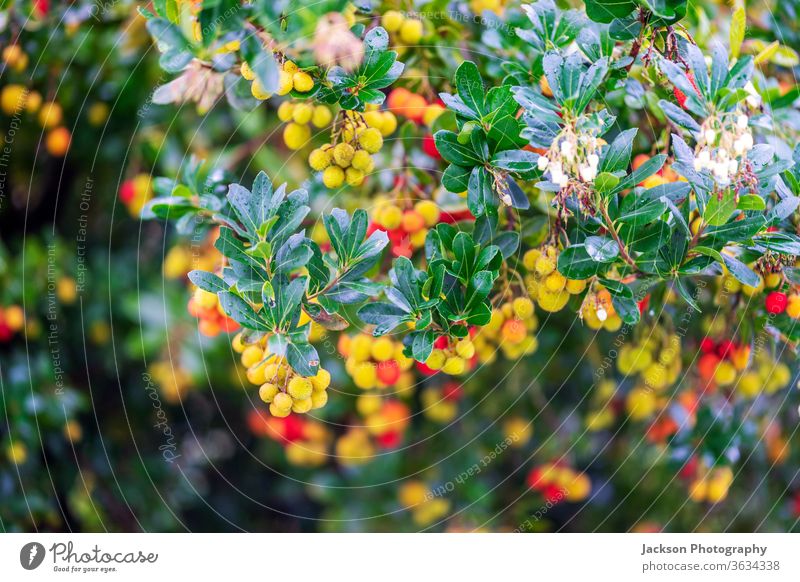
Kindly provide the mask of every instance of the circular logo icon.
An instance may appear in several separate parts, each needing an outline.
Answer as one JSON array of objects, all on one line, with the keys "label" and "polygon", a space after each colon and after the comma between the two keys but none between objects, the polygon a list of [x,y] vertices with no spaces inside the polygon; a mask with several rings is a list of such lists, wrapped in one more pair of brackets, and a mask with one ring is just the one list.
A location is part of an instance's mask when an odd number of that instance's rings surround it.
[{"label": "circular logo icon", "polygon": [[43,545],[37,542],[30,542],[23,546],[20,552],[20,562],[23,568],[27,570],[33,570],[40,566],[45,557],[45,549]]}]

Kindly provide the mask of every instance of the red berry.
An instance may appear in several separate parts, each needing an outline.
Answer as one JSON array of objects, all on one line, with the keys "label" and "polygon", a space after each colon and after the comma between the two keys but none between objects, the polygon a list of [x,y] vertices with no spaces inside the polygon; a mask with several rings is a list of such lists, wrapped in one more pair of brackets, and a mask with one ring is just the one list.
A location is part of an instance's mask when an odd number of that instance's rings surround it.
[{"label": "red berry", "polygon": [[[685,103],[687,98],[686,94],[676,87],[673,87],[673,92],[676,99],[679,105],[683,108],[685,108]],[[700,94],[695,83],[694,75],[692,71],[688,71],[687,76],[696,92]]]},{"label": "red berry", "polygon": [[732,341],[728,340],[721,340],[717,345],[716,351],[718,356],[723,359],[729,356],[734,349],[735,351],[736,345]]},{"label": "red berry", "polygon": [[444,399],[449,400],[457,400],[461,398],[462,392],[462,388],[458,383],[454,382],[448,382],[443,386],[442,393]]},{"label": "red berry", "polygon": [[785,312],[787,305],[787,297],[785,293],[774,291],[769,293],[766,299],[765,303],[767,311],[771,314],[779,314]]},{"label": "red berry", "polygon": [[441,156],[436,148],[435,141],[432,135],[428,134],[423,138],[423,142],[422,147],[423,151],[430,157],[437,160],[441,159]]},{"label": "red berry", "polygon": [[394,448],[400,445],[402,440],[402,433],[399,431],[388,431],[376,437],[376,440],[381,447],[386,448]]},{"label": "red berry", "polygon": [[377,378],[384,384],[388,386],[394,386],[399,379],[401,372],[397,363],[395,360],[386,360],[377,364],[376,370]]},{"label": "red berry", "polygon": [[704,337],[700,344],[700,348],[703,353],[713,353],[716,347],[715,343],[710,337]]},{"label": "red berry", "polygon": [[449,342],[449,340],[448,336],[444,335],[443,336],[439,336],[434,342],[434,348],[439,349],[444,349],[448,346]]},{"label": "red berry", "polygon": [[135,195],[135,188],[134,184],[132,180],[127,180],[122,183],[119,192],[119,196],[122,202],[126,204],[130,203],[133,199]]}]

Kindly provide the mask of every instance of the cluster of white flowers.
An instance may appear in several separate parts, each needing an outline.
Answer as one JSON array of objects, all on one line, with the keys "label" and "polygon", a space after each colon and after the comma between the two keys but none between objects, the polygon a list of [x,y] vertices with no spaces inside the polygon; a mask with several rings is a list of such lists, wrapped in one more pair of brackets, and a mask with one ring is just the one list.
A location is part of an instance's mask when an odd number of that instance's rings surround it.
[{"label": "cluster of white flowers", "polygon": [[567,185],[571,178],[575,178],[585,183],[593,182],[598,173],[600,147],[606,142],[602,139],[587,133],[577,135],[568,127],[559,136],[545,155],[541,155],[538,160],[538,167],[540,171],[548,173],[550,181],[563,188]]},{"label": "cluster of white flowers", "polygon": [[754,145],[753,137],[749,127],[749,118],[740,111],[735,111],[716,116],[710,117],[703,123],[696,148],[694,166],[697,171],[706,170],[710,171],[715,181],[721,186],[727,186],[738,173],[741,167],[741,160]]}]

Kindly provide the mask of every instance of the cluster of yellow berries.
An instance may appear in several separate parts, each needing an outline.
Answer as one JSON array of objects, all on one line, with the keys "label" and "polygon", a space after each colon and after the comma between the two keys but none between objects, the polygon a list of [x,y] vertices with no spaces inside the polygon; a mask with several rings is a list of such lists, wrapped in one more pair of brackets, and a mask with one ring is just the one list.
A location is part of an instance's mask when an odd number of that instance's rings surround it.
[{"label": "cluster of yellow berries", "polygon": [[327,105],[317,105],[304,101],[285,101],[278,107],[277,116],[281,121],[287,123],[283,132],[284,143],[290,150],[299,150],[312,138],[310,125],[318,128],[328,127],[333,119],[333,113]]},{"label": "cluster of yellow berries", "polygon": [[528,272],[525,281],[529,295],[544,310],[550,312],[558,312],[566,306],[570,296],[582,293],[586,287],[586,280],[571,280],[566,278],[557,270],[558,250],[555,245],[547,245],[540,249],[530,249],[523,256],[523,264]]},{"label": "cluster of yellow berries", "polygon": [[790,383],[792,376],[790,367],[785,363],[775,360],[764,350],[763,350],[754,356],[753,361],[749,368],[737,378],[736,371],[731,374],[729,370],[720,372],[720,367],[728,363],[724,361],[719,363],[715,377],[716,383],[722,387],[736,382],[736,389],[742,397],[752,399],[762,393],[769,395],[781,390]]},{"label": "cluster of yellow berries", "polygon": [[392,198],[382,196],[376,198],[372,216],[373,223],[379,228],[386,231],[389,236],[392,251],[395,256],[403,256],[410,257],[413,251],[424,246],[429,228],[434,226],[438,223],[441,213],[436,203],[430,200],[420,200],[411,207],[403,208]]},{"label": "cluster of yellow berries", "polygon": [[421,400],[424,417],[434,422],[445,424],[452,422],[458,412],[458,391],[460,391],[460,387],[454,390],[447,386],[428,386],[421,393]]},{"label": "cluster of yellow berries", "polygon": [[381,25],[401,43],[407,45],[416,45],[423,38],[424,32],[424,26],[422,21],[416,18],[411,18],[396,10],[388,10],[382,16],[381,21]]},{"label": "cluster of yellow berries", "polygon": [[491,318],[488,324],[480,328],[474,339],[474,343],[481,363],[489,364],[496,360],[498,348],[507,359],[515,359],[534,353],[538,347],[538,341],[534,334],[538,327],[538,320],[535,314],[533,302],[527,297],[517,297],[492,310]]},{"label": "cluster of yellow berries", "polygon": [[354,111],[343,111],[342,127],[334,133],[334,141],[311,151],[308,160],[309,166],[315,171],[322,172],[322,180],[325,186],[332,189],[341,187],[345,182],[351,186],[358,186],[362,184],[366,176],[374,170],[375,163],[372,154],[376,154],[383,147],[383,138],[393,132],[398,124],[392,113],[372,109],[363,113]]},{"label": "cluster of yellow berries", "polygon": [[357,466],[362,465],[370,461],[375,456],[375,447],[367,430],[360,427],[352,427],[337,440],[335,448],[337,460],[341,465],[348,466]]},{"label": "cluster of yellow berries", "polygon": [[434,343],[434,348],[425,362],[425,366],[434,372],[439,371],[445,374],[457,376],[464,374],[473,368],[474,364],[472,361],[476,354],[476,348],[474,343],[470,337],[466,337],[461,339],[451,339],[446,336],[442,336]]},{"label": "cluster of yellow berries", "polygon": [[[307,72],[301,71],[293,61],[285,60],[279,73],[279,82],[277,94],[281,96],[289,94],[293,90],[299,93],[308,93],[312,91],[314,87],[314,80]],[[251,82],[251,94],[257,99],[262,101],[268,99],[272,96],[261,84],[248,64],[243,61],[240,68],[240,73],[244,79]]]},{"label": "cluster of yellow berries", "polygon": [[65,156],[71,142],[71,134],[66,127],[61,126],[63,119],[63,112],[61,106],[55,101],[43,103],[43,99],[40,93],[30,90],[24,86],[16,84],[11,84],[4,87],[0,96],[0,107],[7,116],[18,116],[24,113],[32,115],[37,114],[37,120],[42,127],[48,131],[45,141],[45,147],[50,154],[57,157]]},{"label": "cluster of yellow berries", "polygon": [[19,45],[20,44],[10,44],[3,49],[2,54],[2,59],[3,63],[16,72],[22,72],[27,68],[29,61],[29,57]]},{"label": "cluster of yellow berries", "polygon": [[241,363],[245,366],[248,381],[259,386],[259,398],[270,405],[269,410],[272,415],[281,418],[293,412],[301,414],[325,406],[328,399],[327,390],[330,384],[331,377],[328,371],[320,367],[315,376],[305,377],[297,374],[284,358],[268,353],[265,349],[266,337],[254,344],[243,344],[241,333],[237,334],[232,341],[233,349],[240,354]]},{"label": "cluster of yellow berries", "polygon": [[450,510],[450,500],[434,495],[432,491],[423,481],[413,480],[402,484],[398,492],[398,499],[401,506],[411,512],[412,519],[417,526],[424,527],[429,525],[446,516]]},{"label": "cluster of yellow berries", "polygon": [[[760,294],[766,289],[776,289],[783,281],[783,275],[777,272],[764,275],[756,273],[760,282],[755,286],[751,286],[743,284],[730,273],[725,266],[722,266],[723,274],[717,278],[718,287],[720,294],[717,298],[718,303],[721,295],[731,295],[740,293],[747,297],[754,297]],[[800,317],[800,301],[795,307],[796,312]]]},{"label": "cluster of yellow berries", "polygon": [[345,368],[352,378],[356,386],[362,390],[394,388],[398,392],[404,392],[412,386],[414,381],[413,375],[410,371],[413,364],[413,359],[404,356],[402,343],[385,336],[375,338],[365,332],[352,336],[345,334],[340,335],[338,342],[339,353],[346,358]]},{"label": "cluster of yellow berries", "polygon": [[590,329],[597,330],[603,329],[612,332],[619,330],[622,325],[622,320],[615,310],[610,293],[600,283],[594,285],[594,290],[586,295],[582,304],[580,313],[583,321]]},{"label": "cluster of yellow berries", "polygon": [[166,401],[171,404],[175,404],[181,402],[185,396],[193,386],[193,381],[191,376],[188,371],[179,364],[176,364],[167,360],[155,362],[149,366],[149,372],[152,379],[159,388],[161,394]]},{"label": "cluster of yellow berries", "polygon": [[663,390],[676,381],[682,369],[681,358],[681,346],[680,339],[677,335],[668,333],[660,326],[655,326],[647,330],[647,335],[639,341],[626,344],[620,348],[616,362],[617,368],[622,375],[629,376],[639,375],[641,381],[648,387],[658,392]]},{"label": "cluster of yellow berries", "polygon": [[613,401],[617,391],[617,386],[612,380],[604,380],[599,382],[591,397],[590,409],[587,413],[585,419],[585,425],[588,431],[599,431],[607,429],[614,423],[616,416]]},{"label": "cluster of yellow berries", "polygon": [[689,496],[692,501],[701,502],[717,503],[723,501],[727,496],[734,477],[731,467],[716,467],[709,470],[705,469],[701,469],[698,476],[694,479],[689,488]]}]

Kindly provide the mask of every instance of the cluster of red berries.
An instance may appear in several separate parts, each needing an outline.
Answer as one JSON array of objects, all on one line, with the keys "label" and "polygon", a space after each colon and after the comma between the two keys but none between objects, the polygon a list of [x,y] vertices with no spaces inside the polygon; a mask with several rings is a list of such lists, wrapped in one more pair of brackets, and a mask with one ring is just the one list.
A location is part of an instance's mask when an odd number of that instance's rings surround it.
[{"label": "cluster of red berries", "polygon": [[540,492],[548,503],[555,504],[562,500],[577,502],[585,500],[591,492],[591,482],[588,476],[584,473],[577,472],[560,461],[548,463],[532,468],[527,477],[527,483],[530,488]]}]

